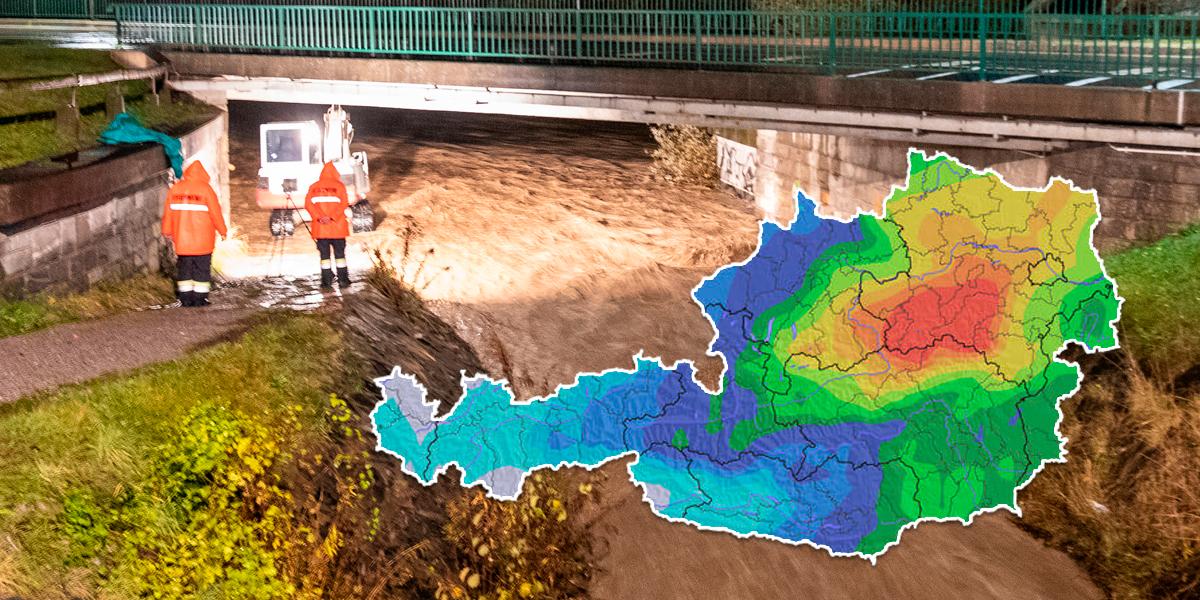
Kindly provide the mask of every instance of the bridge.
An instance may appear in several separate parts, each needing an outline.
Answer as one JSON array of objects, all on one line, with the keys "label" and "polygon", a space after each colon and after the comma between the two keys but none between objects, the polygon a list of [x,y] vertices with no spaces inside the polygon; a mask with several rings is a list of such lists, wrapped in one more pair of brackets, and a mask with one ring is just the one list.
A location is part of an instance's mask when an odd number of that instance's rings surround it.
[{"label": "bridge", "polygon": [[[353,96],[352,102],[403,108],[467,107],[474,111],[762,128],[768,125],[819,133],[863,133],[899,140],[935,133],[939,142],[1044,152],[1069,141],[1200,148],[1200,133],[1179,130],[1200,120],[1187,92],[1199,90],[1196,41],[1200,34],[1200,15],[1115,15],[969,12],[917,13],[715,11],[266,5],[112,4],[111,9],[121,41],[193,54],[189,59],[174,54],[180,73],[234,76],[185,87],[193,91],[226,91],[229,98],[326,102]],[[436,59],[409,70],[393,59]]]},{"label": "bridge", "polygon": [[[711,126],[747,132],[759,151],[758,197],[760,206],[773,215],[790,202],[792,184],[819,190],[839,212],[873,208],[902,171],[873,158],[867,162],[817,149],[820,144],[858,144],[856,154],[884,144],[948,150],[980,166],[991,165],[1022,184],[1043,185],[1050,172],[1076,174],[1077,183],[1110,193],[1100,176],[1074,164],[1130,161],[1130,181],[1146,179],[1137,166],[1149,160],[1184,160],[1200,148],[1199,14],[1112,14],[1107,3],[1019,3],[1014,0],[908,0],[908,5],[888,4],[886,11],[756,10],[744,0],[524,0],[518,8],[499,6],[500,0],[433,0],[457,6],[362,6],[384,0],[342,0],[348,5],[163,3],[100,3],[105,0],[19,0],[17,4],[55,3],[59,16],[110,19],[120,43],[160,50],[176,71],[171,85],[219,104],[232,100],[322,103]],[[1113,237],[1150,238],[1195,217],[1188,211],[1175,211],[1171,227],[1128,225]],[[804,162],[824,164],[806,175]]]}]

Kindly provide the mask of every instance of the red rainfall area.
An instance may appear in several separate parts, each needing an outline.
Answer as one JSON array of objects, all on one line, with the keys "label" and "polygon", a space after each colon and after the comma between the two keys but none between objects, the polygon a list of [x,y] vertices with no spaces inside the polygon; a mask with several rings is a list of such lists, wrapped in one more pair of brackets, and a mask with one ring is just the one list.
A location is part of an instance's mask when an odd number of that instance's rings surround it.
[{"label": "red rainfall area", "polygon": [[989,279],[976,279],[960,285],[926,289],[904,300],[885,316],[882,332],[882,352],[885,356],[902,358],[908,362],[920,364],[937,348],[961,352],[976,352],[989,350],[994,342],[992,323],[1000,308],[1001,297],[996,282]]}]

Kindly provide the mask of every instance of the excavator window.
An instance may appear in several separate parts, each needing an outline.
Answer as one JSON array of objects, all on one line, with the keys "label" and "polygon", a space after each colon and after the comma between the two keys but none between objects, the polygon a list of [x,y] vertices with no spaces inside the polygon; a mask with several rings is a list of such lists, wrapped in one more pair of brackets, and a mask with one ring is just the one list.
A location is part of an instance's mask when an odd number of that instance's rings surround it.
[{"label": "excavator window", "polygon": [[266,138],[267,162],[275,163],[282,162],[299,162],[303,161],[302,147],[302,132],[298,129],[285,129],[283,130],[267,130]]}]

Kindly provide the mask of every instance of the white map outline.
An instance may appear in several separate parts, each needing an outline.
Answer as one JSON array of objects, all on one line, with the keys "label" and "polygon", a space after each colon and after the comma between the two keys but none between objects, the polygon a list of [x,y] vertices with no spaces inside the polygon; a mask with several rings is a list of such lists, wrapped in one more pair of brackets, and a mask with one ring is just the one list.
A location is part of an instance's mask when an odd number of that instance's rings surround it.
[{"label": "white map outline", "polygon": [[[716,392],[710,389],[697,379],[698,372],[693,359],[681,359],[666,367],[660,357],[645,357],[643,349],[633,356],[633,369],[613,368],[602,371],[577,373],[572,383],[557,385],[551,394],[518,401],[508,381],[479,374],[468,377],[465,371],[460,371],[460,384],[464,390],[455,406],[443,417],[436,416],[441,399],[429,400],[427,388],[412,375],[405,374],[397,365],[390,375],[374,379],[384,397],[370,414],[372,430],[378,441],[375,449],[402,460],[402,471],[411,474],[424,486],[431,486],[454,465],[460,472],[460,485],[466,489],[482,486],[487,497],[503,500],[517,500],[527,477],[540,470],[581,467],[590,472],[627,455],[635,458],[627,467],[630,481],[643,490],[643,501],[649,505],[656,516],[672,523],[683,523],[702,531],[716,531],[731,534],[740,539],[760,538],[795,546],[805,545],[828,552],[832,557],[856,557],[869,560],[873,566],[887,550],[899,544],[905,531],[925,522],[959,522],[965,527],[971,524],[976,516],[1005,509],[1021,518],[1022,513],[1017,501],[1018,492],[1032,482],[1048,463],[1066,463],[1066,439],[1060,430],[1064,415],[1061,406],[1062,401],[1078,393],[1084,377],[1078,362],[1058,358],[1070,343],[1078,343],[1088,355],[1121,348],[1117,326],[1125,298],[1120,296],[1116,280],[1110,276],[1095,246],[1095,230],[1103,218],[1097,192],[1077,187],[1071,180],[1053,176],[1042,189],[1014,186],[992,168],[978,169],[941,151],[931,155],[911,146],[907,153],[919,153],[928,163],[943,157],[978,175],[994,176],[1012,191],[1045,193],[1058,182],[1066,184],[1073,193],[1082,193],[1091,196],[1096,214],[1088,232],[1088,245],[1099,264],[1103,277],[1113,282],[1113,295],[1117,302],[1116,316],[1107,323],[1113,329],[1113,345],[1109,347],[1093,347],[1072,338],[1065,339],[1051,357],[1052,361],[1077,368],[1077,380],[1073,391],[1060,395],[1055,401],[1055,410],[1059,414],[1052,430],[1059,440],[1059,458],[1044,459],[1022,484],[1014,488],[1012,503],[976,509],[966,517],[921,517],[907,523],[897,531],[895,540],[887,543],[877,553],[841,552],[807,539],[791,540],[757,532],[739,532],[726,527],[701,525],[690,519],[664,515],[655,507],[646,484],[634,478],[632,469],[641,460],[638,450],[629,450],[593,464],[565,461],[555,464],[545,464],[525,470],[518,483],[518,493],[511,497],[495,494],[482,479],[467,484],[465,469],[455,460],[437,467],[428,482],[420,481],[404,457],[384,447],[375,417],[388,400],[384,383],[393,378],[408,378],[421,392],[421,403],[432,410],[433,422],[442,422],[450,418],[476,382],[488,382],[508,391],[513,406],[523,406],[557,397],[561,390],[579,385],[581,377],[598,377],[610,373],[635,374],[639,360],[656,362],[660,369],[673,370],[684,364],[692,368],[692,382],[707,394],[723,393],[723,383],[729,368],[723,355],[713,352],[718,336],[717,326],[695,295],[698,290],[724,270],[744,266],[757,257],[763,246],[763,236],[768,224],[787,232],[800,216],[800,211],[783,225],[760,220],[758,230],[758,245],[747,258],[718,268],[694,287],[689,295],[711,326],[714,334],[704,354],[721,359],[722,367]],[[865,215],[886,219],[888,203],[897,191],[910,189],[912,173],[911,157],[903,186],[894,183],[882,207],[882,214],[856,207],[854,214],[845,218],[820,214],[820,207],[802,187],[794,184],[793,189],[798,207],[800,193],[813,204],[813,213],[817,218],[849,224]]]}]

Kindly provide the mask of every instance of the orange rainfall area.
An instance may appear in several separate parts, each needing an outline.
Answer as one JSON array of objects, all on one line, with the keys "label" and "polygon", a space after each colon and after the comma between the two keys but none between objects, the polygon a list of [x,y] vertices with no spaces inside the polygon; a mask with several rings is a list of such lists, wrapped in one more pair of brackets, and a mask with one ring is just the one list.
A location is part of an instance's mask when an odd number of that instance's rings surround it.
[{"label": "orange rainfall area", "polygon": [[[350,149],[368,154],[377,230],[349,237],[348,259],[356,280],[370,264],[369,252],[378,249],[425,298],[427,306],[467,341],[491,375],[508,380],[521,401],[547,394],[579,373],[630,367],[637,351],[666,360],[694,359],[710,382],[722,365],[705,354],[714,332],[689,294],[714,269],[748,256],[756,246],[758,221],[751,205],[723,191],[697,186],[678,186],[651,178],[652,139],[646,126],[447,113],[392,111],[346,107],[357,133]],[[864,561],[831,558],[824,551],[694,529],[657,518],[629,479],[625,458],[599,468],[603,501],[594,523],[600,573],[589,594],[598,600],[714,598],[1019,598],[1098,599],[1103,596],[1071,559],[1021,531],[1008,514],[985,514],[968,529],[957,523],[928,523],[904,535],[904,542],[872,565]],[[262,122],[320,119],[327,107],[230,102],[232,221],[246,247],[235,262],[246,274],[294,276],[297,284],[309,285],[320,269],[315,245],[302,224],[285,240],[271,238],[268,212],[254,206]]]}]

